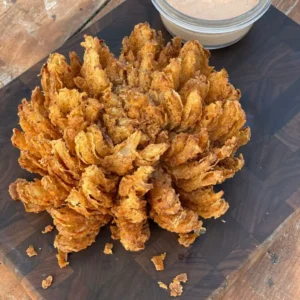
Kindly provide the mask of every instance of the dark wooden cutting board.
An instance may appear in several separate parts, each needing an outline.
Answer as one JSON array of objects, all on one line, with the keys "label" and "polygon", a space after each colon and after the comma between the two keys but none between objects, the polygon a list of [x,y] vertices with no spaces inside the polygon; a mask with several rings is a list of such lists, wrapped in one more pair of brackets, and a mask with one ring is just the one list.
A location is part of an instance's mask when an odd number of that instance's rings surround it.
[{"label": "dark wooden cutting board", "polygon": [[[70,256],[70,266],[60,270],[56,261],[53,243],[55,232],[45,235],[40,232],[52,220],[47,214],[26,214],[22,204],[11,200],[7,191],[9,183],[19,177],[32,178],[34,177],[20,168],[17,161],[20,152],[11,146],[10,140],[12,129],[18,125],[17,106],[23,97],[30,98],[31,90],[40,83],[37,75],[44,60],[29,70],[0,91],[0,252],[2,260],[18,277],[29,294],[34,298],[57,300],[62,299],[129,299],[169,299],[168,293],[158,287],[157,280],[169,283],[174,276],[181,272],[186,272],[190,280],[184,286],[184,293],[181,299],[205,299],[224,282],[227,276],[242,266],[245,261],[274,231],[294,210],[289,204],[289,198],[299,186],[300,180],[300,27],[272,7],[263,18],[256,23],[248,35],[237,44],[225,49],[212,51],[211,63],[218,69],[225,67],[230,75],[231,82],[243,91],[242,104],[247,114],[248,125],[252,128],[252,138],[250,143],[242,149],[246,162],[245,168],[233,178],[222,185],[226,199],[230,204],[230,209],[223,219],[204,221],[208,233],[199,238],[191,248],[187,249],[178,244],[176,235],[167,232],[151,224],[152,234],[145,251],[138,253],[127,253],[118,242],[114,242],[114,256],[103,255],[104,243],[111,241],[108,229],[101,230],[96,243],[86,250]],[[123,36],[128,35],[137,23],[147,21],[156,29],[161,29],[166,39],[171,38],[163,27],[158,14],[149,0],[129,0],[83,32],[104,39],[114,53],[118,54]],[[81,56],[83,52],[79,44],[83,38],[82,32],[67,42],[57,51],[66,55],[70,50],[76,50]],[[166,266],[164,272],[156,272],[150,260],[152,256],[167,251]],[[50,274],[55,278],[51,288],[44,291],[41,287],[41,281]],[[38,250],[38,256],[30,258],[24,252],[31,243]]]}]

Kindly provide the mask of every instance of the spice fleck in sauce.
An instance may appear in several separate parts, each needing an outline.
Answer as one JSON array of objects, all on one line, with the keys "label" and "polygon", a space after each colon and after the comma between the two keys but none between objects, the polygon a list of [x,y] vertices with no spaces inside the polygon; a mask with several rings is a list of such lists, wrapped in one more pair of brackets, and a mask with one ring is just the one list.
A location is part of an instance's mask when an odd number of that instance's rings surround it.
[{"label": "spice fleck in sauce", "polygon": [[221,20],[233,18],[243,14],[255,7],[259,2],[259,0],[166,0],[170,5],[182,13],[195,18],[207,20]]}]

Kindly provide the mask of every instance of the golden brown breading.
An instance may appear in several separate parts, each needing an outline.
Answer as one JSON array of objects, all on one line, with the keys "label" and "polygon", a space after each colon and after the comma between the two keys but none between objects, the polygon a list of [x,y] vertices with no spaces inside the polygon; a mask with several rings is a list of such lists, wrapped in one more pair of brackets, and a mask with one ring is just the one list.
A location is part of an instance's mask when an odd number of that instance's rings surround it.
[{"label": "golden brown breading", "polygon": [[188,41],[183,46],[180,51],[179,56],[182,60],[181,67],[182,67],[181,74],[181,86],[197,74],[197,71],[206,76],[210,74],[213,68],[208,66],[208,60],[210,56],[210,52],[203,48],[198,41]]},{"label": "golden brown breading", "polygon": [[169,147],[170,146],[166,143],[162,143],[158,144],[150,144],[143,149],[143,150],[138,153],[138,156],[136,160],[136,165],[139,166],[153,166],[160,158],[163,154]]},{"label": "golden brown breading", "polygon": [[112,252],[113,244],[111,243],[106,243],[105,246],[103,253],[107,255],[111,255],[114,253]]},{"label": "golden brown breading", "polygon": [[205,219],[214,217],[216,219],[225,214],[229,207],[229,204],[222,198],[224,193],[223,191],[219,191],[218,193],[214,193],[212,185],[211,187],[202,188],[195,190],[191,192],[186,192],[179,189],[180,198],[184,206],[188,207],[199,214],[199,216]]},{"label": "golden brown breading", "polygon": [[[22,202],[27,212],[48,211],[58,231],[54,244],[58,251],[57,257],[60,267],[66,267],[68,253],[83,250],[94,242],[101,227],[111,221],[111,237],[120,241],[127,251],[141,251],[150,236],[148,218],[152,219],[162,228],[179,234],[179,243],[186,247],[190,246],[200,234],[202,222],[199,218],[218,218],[228,210],[228,204],[223,198],[223,192],[214,192],[213,186],[231,177],[244,166],[243,155],[237,155],[237,150],[249,141],[251,135],[249,127],[245,127],[246,115],[239,101],[242,93],[230,84],[226,70],[216,71],[209,64],[210,52],[202,47],[198,41],[188,41],[182,46],[181,38],[175,37],[166,46],[161,32],[154,31],[147,22],[135,26],[131,34],[123,39],[121,54],[117,59],[103,41],[91,36],[85,36],[83,44],[84,54],[82,63],[75,52],[69,52],[70,64],[62,54],[52,53],[41,71],[41,90],[38,86],[33,90],[30,100],[23,99],[18,108],[19,122],[23,130],[13,129],[12,144],[20,150],[19,165],[31,172],[39,174],[41,178],[30,182],[19,178],[8,187],[11,197]],[[182,294],[179,276],[170,286],[173,295]]]},{"label": "golden brown breading", "polygon": [[183,286],[182,288],[181,282],[186,283],[187,281],[187,275],[186,273],[182,273],[182,274],[177,275],[170,284],[169,286],[170,292],[170,296],[174,297],[181,296],[183,291]]},{"label": "golden brown breading", "polygon": [[171,177],[167,174],[161,169],[160,169],[155,172],[153,180],[153,189],[150,190],[149,201],[151,205],[150,216],[159,226],[172,232],[181,233],[188,233],[194,231],[199,232],[203,223],[198,219],[198,215],[193,211],[186,208],[182,207],[180,200],[171,184]]},{"label": "golden brown breading", "polygon": [[159,271],[165,270],[164,269],[164,262],[166,255],[166,253],[163,253],[163,254],[155,256],[152,257],[151,260],[152,261],[154,265],[156,270]]},{"label": "golden brown breading", "polygon": [[159,287],[163,289],[168,290],[168,286],[164,283],[160,281],[158,281],[158,283]]},{"label": "golden brown breading", "polygon": [[206,129],[203,129],[201,132],[193,134],[185,133],[180,133],[171,137],[171,143],[170,147],[163,157],[164,161],[166,162],[168,166],[172,167],[183,164],[188,161],[195,158],[207,149],[209,145],[209,138]]},{"label": "golden brown breading", "polygon": [[46,289],[51,286],[53,281],[53,277],[51,275],[49,276],[44,280],[42,282],[42,288],[45,289]]},{"label": "golden brown breading", "polygon": [[102,166],[109,171],[121,176],[125,175],[125,174],[133,169],[133,163],[136,158],[138,154],[136,150],[141,138],[141,132],[137,131],[131,135],[123,142],[117,145],[113,150],[113,154],[106,156],[103,161]]},{"label": "golden brown breading", "polygon": [[222,71],[212,73],[208,76],[208,80],[210,84],[210,88],[206,100],[207,103],[210,103],[218,101],[224,101],[229,99],[235,101],[239,101],[241,94],[240,90],[236,90],[229,82],[228,79],[228,75],[225,69],[220,70]]},{"label": "golden brown breading", "polygon": [[111,227],[110,225],[111,234],[111,238],[114,240],[119,240],[120,238],[120,231],[118,227],[114,225],[112,225]]},{"label": "golden brown breading", "polygon": [[33,245],[31,245],[27,248],[26,253],[29,257],[36,256],[38,255],[36,251],[37,250],[35,250]]},{"label": "golden brown breading", "polygon": [[59,250],[58,249],[58,254],[56,254],[56,259],[57,257],[59,267],[62,268],[63,268],[69,265],[69,262],[67,261],[68,257],[68,253],[63,252]]},{"label": "golden brown breading", "polygon": [[189,233],[185,234],[179,234],[178,242],[185,247],[189,247],[190,245],[194,243],[195,239],[201,234],[198,233]]},{"label": "golden brown breading", "polygon": [[61,252],[65,253],[76,252],[80,251],[91,245],[94,241],[101,227],[108,223],[111,218],[107,215],[99,215],[101,214],[94,215],[89,218],[87,218],[73,210],[67,207],[63,207],[56,209],[52,208],[47,211],[51,214],[54,223],[59,233],[55,239],[54,246],[58,249],[59,253]]},{"label": "golden brown breading", "polygon": [[112,208],[116,223],[120,231],[120,240],[126,250],[137,251],[144,248],[144,244],[148,239],[150,235],[147,219],[146,202],[143,198],[146,193],[152,188],[151,184],[147,183],[154,169],[151,167],[140,167],[131,175],[127,175],[123,177],[119,185],[119,202],[116,206]]},{"label": "golden brown breading", "polygon": [[87,92],[90,97],[99,97],[104,91],[110,87],[110,83],[108,78],[100,62],[100,51],[101,45],[99,40],[97,37],[93,38],[90,36],[85,35],[85,42],[80,43],[85,49],[84,57],[84,61],[80,72],[81,76],[75,78],[74,81],[76,85],[84,91]]},{"label": "golden brown breading", "polygon": [[52,232],[54,228],[54,226],[52,225],[47,225],[43,231],[41,232],[44,234],[49,233],[47,232]]}]

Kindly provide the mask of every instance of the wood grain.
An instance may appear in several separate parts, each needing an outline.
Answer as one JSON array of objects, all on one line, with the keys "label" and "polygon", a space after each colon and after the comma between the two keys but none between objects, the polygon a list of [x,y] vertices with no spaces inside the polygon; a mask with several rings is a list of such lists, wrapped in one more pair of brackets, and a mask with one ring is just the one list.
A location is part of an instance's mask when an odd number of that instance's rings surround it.
[{"label": "wood grain", "polygon": [[300,0],[273,0],[273,5],[289,17],[299,24],[300,22]]},{"label": "wood grain", "polygon": [[0,264],[0,272],[1,280],[0,287],[1,285],[0,292],[0,299],[3,300],[7,299],[12,300],[29,300],[31,299],[25,291],[21,286],[19,280],[9,271],[7,269],[4,265]]},{"label": "wood grain", "polygon": [[296,300],[300,299],[300,288],[299,284],[300,272],[300,209],[292,215],[278,231],[275,236],[259,249],[253,258],[234,276],[227,280],[227,288],[218,290],[218,294],[213,297],[214,300],[237,300],[242,299],[257,300],[261,299]]},{"label": "wood grain", "polygon": [[[299,24],[300,24],[300,0],[272,0],[272,4],[278,9]],[[86,28],[97,21],[106,14],[113,9],[127,0],[111,0],[108,5],[95,16],[86,26]]]},{"label": "wood grain", "polygon": [[[273,235],[268,244],[263,245],[255,254],[248,258],[250,262],[236,273],[236,277],[232,276],[227,279],[228,287],[220,293],[220,299],[287,299],[300,299],[298,284],[299,272],[299,255],[300,251],[299,240],[300,227],[297,218],[299,221],[299,212],[297,211],[285,224],[281,229],[280,232]],[[297,117],[290,118],[282,130],[277,132],[275,136],[293,152],[298,154],[299,147],[297,130],[294,130],[294,124],[297,124]],[[215,287],[212,283],[212,277],[215,284],[219,277],[220,285],[222,282],[221,272],[212,270],[207,264],[201,273],[202,278],[200,287],[202,292],[206,290],[210,293],[211,289],[206,287]],[[273,3],[295,20],[299,22],[299,5],[298,1],[275,1]],[[250,249],[250,245],[255,248],[255,244],[251,242],[247,244],[241,244],[236,248],[236,252],[232,252],[231,264],[230,268],[225,264],[221,265],[220,269],[226,277],[232,267],[232,259],[236,260],[236,256],[242,255],[246,260],[247,252],[243,247]],[[21,299],[23,290],[21,288],[14,290],[0,290],[0,299]],[[300,206],[300,192],[296,191],[286,202],[295,209]],[[121,1],[112,1],[103,11],[101,17],[105,14],[110,7],[113,7]],[[141,258],[136,261],[142,263],[143,268],[148,268],[143,263],[144,260]],[[193,256],[187,256],[185,261],[189,261]],[[203,260],[203,258],[197,256],[196,261]],[[270,265],[271,260],[277,262]],[[0,276],[2,279],[2,272],[0,267]],[[290,7],[286,7],[287,3],[289,3]],[[45,51],[44,55],[49,53]],[[18,59],[17,55],[14,59]],[[292,234],[288,233],[292,230]],[[255,290],[259,292],[252,292]]]},{"label": "wood grain", "polygon": [[6,84],[36,63],[46,55],[53,51],[60,46],[90,18],[96,12],[100,9],[106,0],[99,0],[95,1],[87,0],[68,0],[64,1],[48,0],[27,0],[15,1],[9,0],[0,2],[0,87]]},{"label": "wood grain", "polygon": [[96,16],[87,24],[86,24],[85,28],[87,28],[92,24],[96,22],[112,10],[127,0],[111,0],[108,4],[104,6]]}]

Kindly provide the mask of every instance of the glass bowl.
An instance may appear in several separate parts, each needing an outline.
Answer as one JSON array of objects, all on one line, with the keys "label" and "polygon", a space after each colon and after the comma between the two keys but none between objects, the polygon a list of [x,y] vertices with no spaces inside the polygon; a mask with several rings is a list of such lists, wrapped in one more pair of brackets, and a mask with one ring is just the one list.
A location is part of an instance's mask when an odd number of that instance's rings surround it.
[{"label": "glass bowl", "polygon": [[243,14],[233,18],[220,20],[207,20],[195,18],[182,13],[174,8],[165,0],[152,0],[152,2],[160,14],[163,23],[171,35],[180,37],[184,40],[198,40],[206,49],[216,49],[226,47],[237,42],[241,39],[248,33],[255,21],[262,17],[271,5],[272,0],[260,0],[258,4],[252,9]]}]

